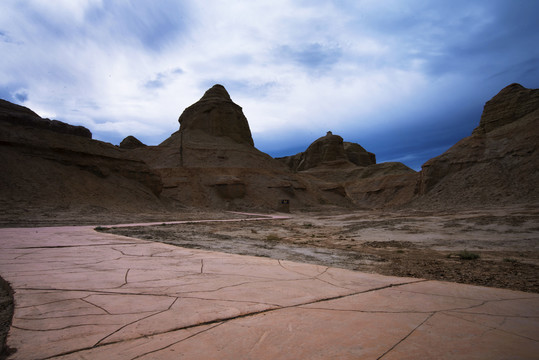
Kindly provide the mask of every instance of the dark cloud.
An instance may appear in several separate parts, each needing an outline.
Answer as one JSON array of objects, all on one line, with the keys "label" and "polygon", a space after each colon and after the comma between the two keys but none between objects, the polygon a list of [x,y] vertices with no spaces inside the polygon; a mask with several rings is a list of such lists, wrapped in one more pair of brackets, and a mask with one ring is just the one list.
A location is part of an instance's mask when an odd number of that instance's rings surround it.
[{"label": "dark cloud", "polygon": [[15,93],[14,96],[15,99],[22,103],[28,100],[28,93],[25,91],[22,91]]}]

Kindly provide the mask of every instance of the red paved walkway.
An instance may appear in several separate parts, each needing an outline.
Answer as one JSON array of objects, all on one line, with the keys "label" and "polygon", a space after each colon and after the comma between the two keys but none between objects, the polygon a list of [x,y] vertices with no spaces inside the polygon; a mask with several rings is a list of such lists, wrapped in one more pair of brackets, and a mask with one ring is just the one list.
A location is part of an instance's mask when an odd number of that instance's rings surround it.
[{"label": "red paved walkway", "polygon": [[320,266],[196,250],[95,232],[91,227],[58,227],[50,228],[0,229],[0,273],[15,288],[15,313],[7,344],[18,349],[11,359],[361,359],[539,359],[539,295],[512,291],[433,281],[382,276]]}]

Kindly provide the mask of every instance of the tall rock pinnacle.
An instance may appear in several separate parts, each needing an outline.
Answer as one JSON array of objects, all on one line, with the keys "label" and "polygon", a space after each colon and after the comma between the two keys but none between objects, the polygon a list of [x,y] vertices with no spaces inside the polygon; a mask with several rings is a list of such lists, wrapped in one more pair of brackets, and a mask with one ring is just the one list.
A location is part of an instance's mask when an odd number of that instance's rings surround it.
[{"label": "tall rock pinnacle", "polygon": [[194,130],[198,130],[213,136],[220,137],[227,137],[239,143],[254,145],[248,122],[242,111],[242,108],[233,102],[225,88],[221,85],[217,84],[205,92],[202,98],[197,102],[185,109],[179,118],[180,126],[180,133],[187,134]]}]

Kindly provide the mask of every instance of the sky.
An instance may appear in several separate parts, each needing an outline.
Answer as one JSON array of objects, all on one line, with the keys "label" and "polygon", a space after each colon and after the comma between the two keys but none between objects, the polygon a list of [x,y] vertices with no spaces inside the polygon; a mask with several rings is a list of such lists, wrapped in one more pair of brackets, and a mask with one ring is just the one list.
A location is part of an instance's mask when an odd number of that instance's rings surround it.
[{"label": "sky", "polygon": [[225,86],[234,102],[241,106],[248,120],[256,147],[274,157],[292,155],[304,150],[315,140],[330,131],[375,153],[378,162],[399,161],[418,171],[428,159],[441,154],[459,140],[469,135],[478,124],[485,103],[507,85],[517,82],[528,88],[539,88],[539,1],[534,0],[220,0],[1,0],[0,9],[0,98],[28,107],[41,116],[87,127],[96,139],[117,145],[129,134],[149,145],[158,145],[179,128],[178,118],[184,109],[200,99],[206,90],[216,83]]}]

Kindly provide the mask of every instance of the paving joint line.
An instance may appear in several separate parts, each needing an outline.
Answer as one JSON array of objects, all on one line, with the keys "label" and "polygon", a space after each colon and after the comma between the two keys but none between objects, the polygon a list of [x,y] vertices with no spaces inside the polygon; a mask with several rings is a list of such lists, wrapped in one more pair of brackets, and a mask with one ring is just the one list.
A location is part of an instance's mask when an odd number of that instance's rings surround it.
[{"label": "paving joint line", "polygon": [[[95,345],[91,347],[87,347],[65,353],[58,354],[44,358],[43,360],[51,359],[55,357],[67,355],[83,351],[128,341],[132,341],[153,336],[161,335],[202,326],[225,323],[234,320],[250,317],[275,311],[289,309],[317,303],[339,299],[347,297],[380,290],[393,287],[397,287],[410,284],[428,281],[430,280],[422,279],[413,281],[404,283],[392,284],[387,285],[376,288],[364,290],[348,294],[335,296],[311,301],[299,304],[278,307],[255,312],[248,313],[230,317],[212,320],[200,323],[188,325],[186,326],[172,329],[162,332],[150,334],[147,334],[129,339],[121,340],[104,344]],[[216,326],[205,330],[206,331],[215,327]]]}]

